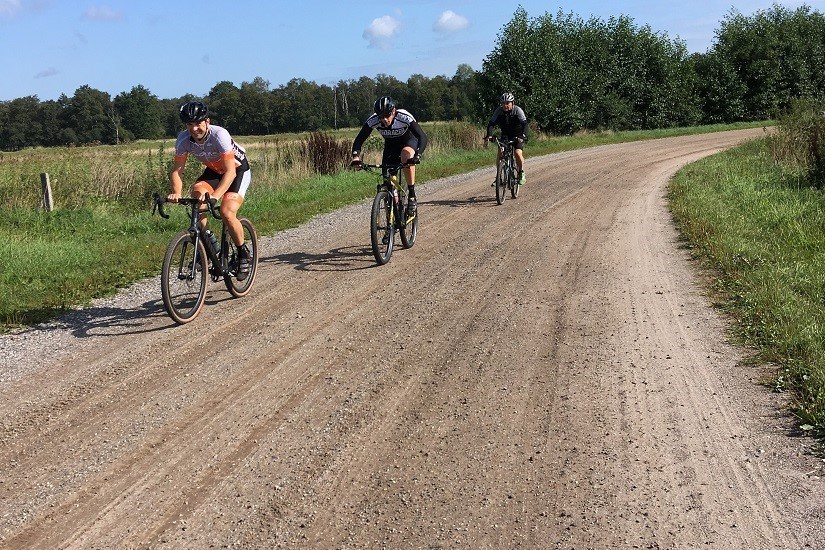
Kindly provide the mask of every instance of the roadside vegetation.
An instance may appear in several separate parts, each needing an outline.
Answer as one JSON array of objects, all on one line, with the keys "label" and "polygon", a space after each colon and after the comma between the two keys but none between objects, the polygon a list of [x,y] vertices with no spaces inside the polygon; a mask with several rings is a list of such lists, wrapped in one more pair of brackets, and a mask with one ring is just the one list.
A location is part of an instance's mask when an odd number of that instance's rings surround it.
[{"label": "roadside vegetation", "polygon": [[823,436],[825,432],[825,236],[825,198],[823,191],[825,168],[825,103],[797,102],[792,110],[778,121],[775,132],[765,139],[751,142],[722,154],[710,157],[683,169],[671,184],[669,197],[675,218],[696,257],[708,268],[714,297],[719,306],[736,318],[734,330],[740,341],[756,350],[752,361],[775,365],[775,377],[767,381],[776,391],[789,391],[802,429]]}]

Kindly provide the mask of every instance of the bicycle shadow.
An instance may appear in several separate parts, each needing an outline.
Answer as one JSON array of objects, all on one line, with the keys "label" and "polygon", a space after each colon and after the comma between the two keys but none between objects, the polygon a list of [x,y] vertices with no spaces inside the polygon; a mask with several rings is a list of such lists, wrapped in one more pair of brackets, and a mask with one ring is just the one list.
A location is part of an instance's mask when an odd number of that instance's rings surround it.
[{"label": "bicycle shadow", "polygon": [[135,308],[124,308],[110,305],[88,307],[59,314],[50,321],[24,329],[20,334],[28,332],[42,332],[46,334],[57,331],[67,331],[77,338],[84,338],[103,337],[127,334],[138,334],[155,332],[169,328],[169,324],[162,326],[156,326],[152,321],[157,318],[167,318],[172,325],[175,324],[167,317],[161,299],[146,301]]},{"label": "bicycle shadow", "polygon": [[418,204],[423,205],[445,206],[453,208],[464,208],[479,205],[483,205],[487,203],[497,204],[495,196],[480,195],[482,196],[472,196],[465,199],[452,199],[436,200],[429,199]]},{"label": "bicycle shadow", "polygon": [[322,253],[294,252],[279,254],[259,259],[259,263],[270,263],[294,266],[294,269],[303,271],[336,272],[355,271],[369,268],[375,265],[372,254],[371,248],[363,246],[348,246],[344,247],[334,248],[327,252]]}]

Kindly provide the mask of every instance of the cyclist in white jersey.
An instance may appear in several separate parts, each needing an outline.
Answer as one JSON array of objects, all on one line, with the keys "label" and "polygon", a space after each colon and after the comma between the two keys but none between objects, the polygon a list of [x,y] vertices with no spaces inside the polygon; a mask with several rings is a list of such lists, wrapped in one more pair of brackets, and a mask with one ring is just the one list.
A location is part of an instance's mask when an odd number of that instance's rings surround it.
[{"label": "cyclist in white jersey", "polygon": [[[195,183],[191,192],[192,197],[204,200],[207,192],[212,198],[221,199],[220,213],[231,237],[238,250],[238,279],[243,281],[248,275],[251,267],[250,252],[244,241],[243,227],[238,220],[237,214],[251,181],[251,172],[245,150],[234,142],[226,128],[211,124],[208,109],[202,102],[190,102],[181,106],[179,114],[187,128],[178,135],[175,148],[174,166],[170,174],[171,192],[167,198],[170,202],[176,202],[181,196],[183,181],[182,177],[188,156],[192,155],[205,165],[205,170]],[[200,222],[204,229],[208,223],[204,214]]]},{"label": "cyclist in white jersey", "polygon": [[385,145],[381,164],[405,164],[404,173],[408,186],[408,210],[411,214],[416,211],[415,178],[415,165],[420,162],[420,157],[427,145],[427,136],[411,113],[403,109],[397,109],[394,101],[389,96],[382,96],[374,104],[375,113],[368,118],[353,143],[351,166],[357,169],[361,164],[361,147],[374,128],[385,138]]}]

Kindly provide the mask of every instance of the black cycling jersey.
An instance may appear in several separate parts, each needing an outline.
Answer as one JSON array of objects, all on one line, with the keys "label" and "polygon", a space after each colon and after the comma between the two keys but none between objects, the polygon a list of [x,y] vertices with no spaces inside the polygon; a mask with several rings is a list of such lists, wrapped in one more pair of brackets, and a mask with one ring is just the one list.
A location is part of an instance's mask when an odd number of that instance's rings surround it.
[{"label": "black cycling jersey", "polygon": [[488,124],[487,131],[487,136],[492,135],[494,126],[499,126],[503,136],[507,136],[512,138],[521,137],[526,137],[527,133],[527,119],[523,109],[516,105],[513,105],[513,109],[508,112],[499,106],[494,112]]},{"label": "black cycling jersey", "polygon": [[387,153],[396,151],[400,154],[401,149],[406,146],[412,147],[419,155],[424,152],[427,144],[427,136],[411,113],[403,109],[397,109],[394,119],[389,127],[382,127],[380,117],[376,114],[370,116],[354,140],[352,150],[353,155],[360,155],[360,150],[363,144],[369,136],[373,129],[377,130],[385,139],[385,159]]}]

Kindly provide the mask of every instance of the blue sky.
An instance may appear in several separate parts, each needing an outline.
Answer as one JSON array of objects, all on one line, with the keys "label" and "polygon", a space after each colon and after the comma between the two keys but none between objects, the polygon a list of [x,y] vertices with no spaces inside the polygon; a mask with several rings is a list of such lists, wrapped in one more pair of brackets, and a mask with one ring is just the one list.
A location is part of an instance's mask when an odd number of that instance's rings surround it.
[{"label": "blue sky", "polygon": [[[188,93],[203,96],[218,82],[228,80],[239,86],[260,76],[275,88],[296,77],[330,86],[339,80],[386,74],[405,80],[412,74],[453,76],[459,64],[468,64],[476,71],[493,48],[498,34],[520,4],[531,18],[560,11],[587,19],[626,15],[632,17],[638,27],[650,26],[653,30],[684,41],[690,52],[705,52],[712,46],[716,29],[732,8],[746,15],[770,8],[774,0],[710,0],[670,2],[659,0],[568,1],[408,0],[295,0],[208,0],[181,2],[173,0],[0,0],[0,45],[3,73],[0,83],[0,101],[35,95],[42,101],[71,95],[85,83],[114,97],[141,84],[161,99],[176,98]],[[817,11],[825,11],[825,0],[776,2],[793,10],[805,3]]]}]

